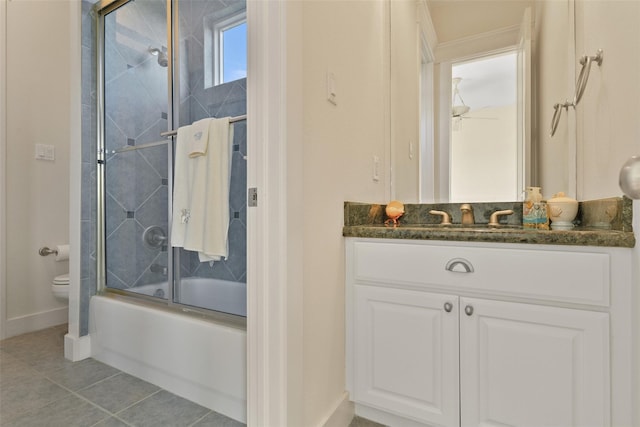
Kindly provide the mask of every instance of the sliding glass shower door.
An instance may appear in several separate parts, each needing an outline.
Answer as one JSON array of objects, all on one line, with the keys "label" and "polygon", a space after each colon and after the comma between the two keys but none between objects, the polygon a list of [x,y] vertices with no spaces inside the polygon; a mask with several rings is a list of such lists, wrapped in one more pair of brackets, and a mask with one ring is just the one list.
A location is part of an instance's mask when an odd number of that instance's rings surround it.
[{"label": "sliding glass shower door", "polygon": [[[246,28],[245,1],[165,0],[114,1],[99,10],[98,90],[99,94],[98,145],[98,270],[103,290],[145,297],[173,305],[245,315],[246,297]],[[228,256],[217,262],[201,262],[197,252],[171,247],[171,204],[173,193],[173,169],[176,138],[165,138],[161,134],[206,118],[232,117],[230,148],[229,198]]]},{"label": "sliding glass shower door", "polygon": [[[104,107],[103,116],[104,150],[103,157],[105,186],[103,195],[104,211],[106,287],[144,292],[144,284],[168,282],[168,248],[166,238],[168,234],[168,186],[169,176],[168,143],[159,136],[168,129],[169,109],[169,95],[167,32],[167,5],[165,1],[139,0],[125,3],[104,15],[103,66]],[[169,292],[155,290],[151,293],[160,297]]]}]

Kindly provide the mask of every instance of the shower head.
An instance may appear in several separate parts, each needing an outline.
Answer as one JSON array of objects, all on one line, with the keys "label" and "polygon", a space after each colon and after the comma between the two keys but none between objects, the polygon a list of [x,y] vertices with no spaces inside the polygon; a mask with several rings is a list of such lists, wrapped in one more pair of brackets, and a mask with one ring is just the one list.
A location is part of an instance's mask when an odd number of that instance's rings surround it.
[{"label": "shower head", "polygon": [[167,67],[168,65],[168,59],[167,55],[163,50],[153,47],[149,47],[148,52],[153,55],[158,57],[157,60],[158,64],[163,67]]}]

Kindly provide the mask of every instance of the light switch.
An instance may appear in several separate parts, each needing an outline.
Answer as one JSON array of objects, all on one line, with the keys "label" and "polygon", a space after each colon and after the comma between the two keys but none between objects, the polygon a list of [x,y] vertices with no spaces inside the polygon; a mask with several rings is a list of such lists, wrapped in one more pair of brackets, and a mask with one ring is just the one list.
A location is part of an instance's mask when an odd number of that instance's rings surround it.
[{"label": "light switch", "polygon": [[374,182],[378,182],[380,178],[379,179],[379,174],[380,160],[378,156],[374,155],[372,159],[372,178]]},{"label": "light switch", "polygon": [[39,144],[35,144],[35,159],[39,160],[54,161],[55,159],[55,147],[52,145]]}]

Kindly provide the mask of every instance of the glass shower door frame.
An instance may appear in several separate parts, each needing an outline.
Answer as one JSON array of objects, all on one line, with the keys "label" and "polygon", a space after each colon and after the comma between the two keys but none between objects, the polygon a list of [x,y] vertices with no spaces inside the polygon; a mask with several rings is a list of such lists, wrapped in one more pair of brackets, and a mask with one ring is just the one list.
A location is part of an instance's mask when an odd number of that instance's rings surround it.
[{"label": "glass shower door frame", "polygon": [[[93,7],[96,14],[96,65],[97,77],[96,84],[97,118],[96,122],[97,134],[97,149],[96,200],[97,204],[96,221],[96,255],[97,287],[98,293],[104,293],[108,292],[140,298],[153,302],[159,303],[157,298],[137,294],[129,291],[107,288],[106,273],[106,224],[105,209],[106,183],[105,168],[106,160],[105,137],[105,75],[104,71],[105,43],[105,27],[104,20],[107,15],[135,0],[104,0]],[[174,32],[178,22],[177,9],[173,7],[174,0],[167,0],[167,54],[169,63],[167,67],[168,97],[170,101],[167,115],[168,131],[173,127],[174,109],[179,107],[174,100],[174,65]],[[177,252],[170,247],[167,251],[167,271],[168,291],[166,296],[168,306],[180,304],[173,304],[173,295],[174,283],[178,278],[174,277],[174,257]],[[168,187],[170,195],[173,187],[173,147],[175,136],[166,141],[169,151],[168,160]],[[170,236],[172,197],[168,196],[168,231]]]}]

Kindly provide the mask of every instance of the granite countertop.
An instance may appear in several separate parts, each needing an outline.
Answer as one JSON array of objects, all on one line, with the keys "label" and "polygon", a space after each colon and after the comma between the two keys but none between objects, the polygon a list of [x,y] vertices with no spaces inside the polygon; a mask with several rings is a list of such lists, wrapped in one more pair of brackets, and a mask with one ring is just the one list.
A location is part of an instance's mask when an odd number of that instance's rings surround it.
[{"label": "granite countertop", "polygon": [[[575,228],[571,230],[543,230],[522,228],[522,202],[480,203],[472,203],[475,219],[475,225],[467,226],[460,225],[460,204],[405,204],[405,214],[399,219],[397,227],[385,226],[385,205],[345,202],[344,206],[345,218],[342,236],[371,238],[429,240],[440,240],[472,242],[516,243],[562,245],[621,247],[631,248],[635,246],[635,237],[631,226],[632,214],[632,204],[630,198],[615,198],[581,202]],[[492,212],[506,209],[513,209],[515,214],[500,218],[501,225],[497,228],[487,228],[488,219]],[[445,211],[451,213],[453,226],[439,226],[440,217],[429,214],[432,209]]]}]

